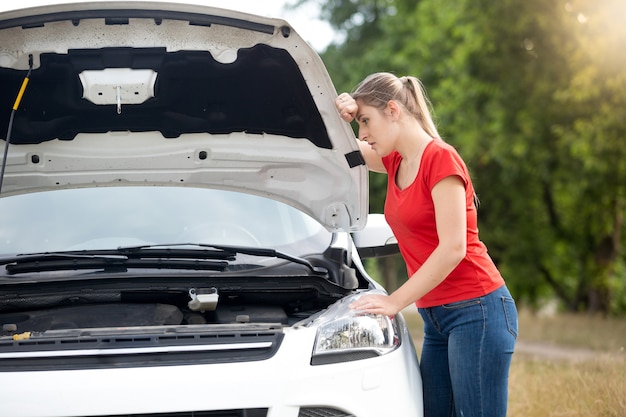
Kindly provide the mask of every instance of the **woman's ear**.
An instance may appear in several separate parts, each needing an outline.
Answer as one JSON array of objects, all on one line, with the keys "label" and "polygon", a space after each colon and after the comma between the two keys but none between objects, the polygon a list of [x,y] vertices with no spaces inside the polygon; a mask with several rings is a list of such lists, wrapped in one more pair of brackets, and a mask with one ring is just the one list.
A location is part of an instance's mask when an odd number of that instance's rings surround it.
[{"label": "woman's ear", "polygon": [[390,100],[387,104],[386,113],[391,117],[393,121],[397,121],[399,119],[400,113],[400,107],[396,101],[394,100]]}]

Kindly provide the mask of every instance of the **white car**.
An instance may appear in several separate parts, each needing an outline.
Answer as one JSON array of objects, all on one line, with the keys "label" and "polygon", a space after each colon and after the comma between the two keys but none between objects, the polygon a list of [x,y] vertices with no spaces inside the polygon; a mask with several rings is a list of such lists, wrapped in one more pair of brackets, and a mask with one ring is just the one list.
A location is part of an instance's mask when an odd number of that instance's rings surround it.
[{"label": "white car", "polygon": [[214,8],[159,2],[99,2],[53,5],[0,13],[0,142],[2,146],[0,200],[0,415],[4,417],[84,416],[395,417],[422,416],[422,389],[417,357],[403,317],[370,316],[350,308],[351,301],[367,292],[384,291],[365,271],[360,259],[395,247],[392,234],[378,215],[367,215],[367,172],[350,126],[341,120],[332,102],[337,94],[320,58],[285,21]]}]

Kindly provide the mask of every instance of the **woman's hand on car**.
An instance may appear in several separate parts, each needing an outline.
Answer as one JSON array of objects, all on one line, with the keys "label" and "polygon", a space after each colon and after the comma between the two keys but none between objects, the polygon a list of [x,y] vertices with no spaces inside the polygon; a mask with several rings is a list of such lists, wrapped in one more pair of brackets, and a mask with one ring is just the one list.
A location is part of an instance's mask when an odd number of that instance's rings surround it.
[{"label": "woman's hand on car", "polygon": [[378,314],[388,316],[395,316],[401,309],[394,303],[392,298],[388,295],[370,294],[362,296],[350,304],[351,309],[371,314]]}]

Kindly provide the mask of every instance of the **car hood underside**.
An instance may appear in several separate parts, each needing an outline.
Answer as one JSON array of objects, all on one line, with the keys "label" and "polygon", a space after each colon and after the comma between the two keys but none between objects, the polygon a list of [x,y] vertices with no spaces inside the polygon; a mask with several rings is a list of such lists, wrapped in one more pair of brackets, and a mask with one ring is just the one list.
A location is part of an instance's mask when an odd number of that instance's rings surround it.
[{"label": "car hood underside", "polygon": [[[41,7],[0,14],[0,108],[0,126],[8,126],[9,151],[5,162],[2,195],[75,187],[130,185],[173,185],[229,189],[264,195],[286,202],[310,214],[331,230],[355,230],[363,227],[367,210],[367,173],[350,127],[340,119],[332,104],[336,93],[318,55],[283,21],[199,6],[162,3],[106,2]],[[25,77],[29,82],[23,94],[19,91]]]}]

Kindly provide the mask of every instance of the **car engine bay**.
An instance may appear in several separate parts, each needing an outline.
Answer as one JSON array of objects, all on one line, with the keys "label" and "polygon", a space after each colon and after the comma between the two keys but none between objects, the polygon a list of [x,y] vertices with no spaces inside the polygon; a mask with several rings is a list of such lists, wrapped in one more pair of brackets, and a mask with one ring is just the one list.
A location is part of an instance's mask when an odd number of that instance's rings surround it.
[{"label": "car engine bay", "polygon": [[[106,288],[88,287],[72,290],[65,287],[63,291],[7,293],[0,295],[0,323],[2,327],[1,337],[27,332],[43,332],[54,330],[156,326],[190,326],[204,324],[233,324],[268,323],[278,325],[290,325],[320,311],[351,291],[323,279],[295,277],[276,277],[272,286],[266,276],[256,282],[244,278],[234,279],[220,287],[188,288],[159,284],[142,283],[141,287],[111,290],[111,282],[102,285]],[[277,285],[278,280],[287,282],[286,286]],[[203,301],[201,297],[210,298],[212,302]]]}]

